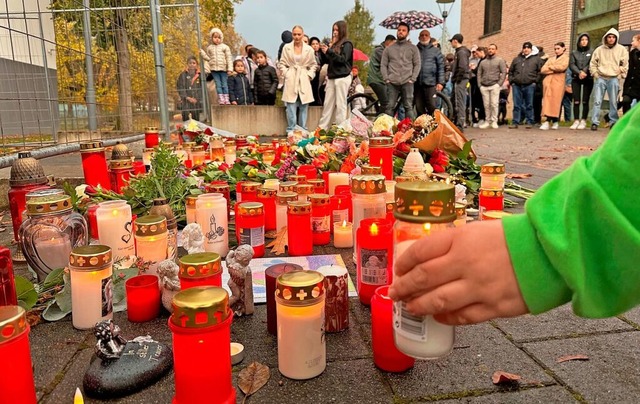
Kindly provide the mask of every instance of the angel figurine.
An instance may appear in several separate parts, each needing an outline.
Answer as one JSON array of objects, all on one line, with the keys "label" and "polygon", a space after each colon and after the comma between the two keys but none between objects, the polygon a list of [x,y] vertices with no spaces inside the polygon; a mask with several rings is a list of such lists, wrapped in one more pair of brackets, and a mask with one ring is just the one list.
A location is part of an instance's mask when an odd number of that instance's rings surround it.
[{"label": "angel figurine", "polygon": [[253,288],[252,281],[252,272],[249,264],[254,254],[253,247],[245,244],[237,247],[236,249],[229,252],[226,258],[226,262],[230,277],[228,284],[232,294],[229,300],[229,304],[236,316],[253,314],[254,310]]},{"label": "angel figurine", "polygon": [[199,252],[204,252],[204,235],[201,226],[197,223],[189,223],[182,231],[182,241],[183,247],[187,250],[188,254],[198,253]]},{"label": "angel figurine", "polygon": [[178,274],[179,272],[179,266],[173,261],[169,259],[159,262],[157,269],[157,273],[160,278],[160,282],[162,298],[161,298],[163,306],[171,313],[173,312],[172,303],[173,296],[180,290],[180,283]]},{"label": "angel figurine", "polygon": [[121,332],[120,328],[109,319],[97,323],[94,329],[94,334],[97,339],[95,350],[97,356],[104,361],[109,361],[119,359],[128,341],[120,334]]}]

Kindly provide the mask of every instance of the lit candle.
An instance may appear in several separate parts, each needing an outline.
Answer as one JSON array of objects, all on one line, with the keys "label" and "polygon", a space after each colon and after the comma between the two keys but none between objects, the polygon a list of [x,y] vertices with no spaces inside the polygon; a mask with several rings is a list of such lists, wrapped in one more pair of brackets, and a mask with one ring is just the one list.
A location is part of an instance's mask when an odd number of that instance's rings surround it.
[{"label": "lit candle", "polygon": [[185,255],[179,259],[179,275],[181,290],[199,286],[213,286],[222,287],[222,272],[221,259],[219,254],[208,252],[203,252]]},{"label": "lit candle", "polygon": [[263,187],[266,188],[270,189],[279,190],[279,185],[280,183],[278,179],[266,179],[264,182]]},{"label": "lit candle", "polygon": [[349,173],[332,173],[334,172],[328,174],[328,185],[329,195],[334,195],[336,186],[341,185],[349,185],[350,181],[349,180]]},{"label": "lit candle", "polygon": [[139,216],[135,221],[136,254],[138,258],[150,263],[147,273],[157,276],[157,264],[167,258],[168,237],[167,222],[165,216],[153,215]]},{"label": "lit candle", "polygon": [[204,249],[208,252],[214,252],[225,258],[229,250],[227,202],[223,195],[218,193],[212,193],[199,195],[196,201],[196,222],[201,226],[205,239]]},{"label": "lit candle", "polygon": [[196,166],[204,164],[205,160],[205,154],[204,147],[202,146],[194,146],[191,150],[191,159],[193,166]]},{"label": "lit candle", "polygon": [[51,237],[47,237],[46,239],[38,239],[34,240],[36,244],[36,249],[39,256],[43,263],[49,268],[54,269],[66,267],[68,263],[67,258],[68,254],[71,252],[72,246],[68,235],[52,231],[46,231],[49,229],[41,229],[42,232],[50,233]]},{"label": "lit candle", "polygon": [[113,318],[112,261],[111,249],[104,245],[74,247],[69,257],[69,261],[72,301],[72,325],[78,329],[93,329],[96,323]]},{"label": "lit candle", "polygon": [[357,245],[356,250],[357,258],[356,262],[357,270],[357,286],[359,299],[364,305],[369,305],[377,287],[390,284],[392,279],[393,248],[392,225],[387,219],[369,218],[361,221],[360,227],[357,231]]},{"label": "lit candle", "polygon": [[227,165],[231,166],[235,163],[236,157],[236,145],[235,141],[231,140],[224,142],[224,160]]},{"label": "lit candle", "polygon": [[490,163],[488,164],[482,165],[480,174],[481,178],[481,188],[486,189],[503,189],[505,184],[505,176],[506,178],[505,168],[504,164],[496,163]]},{"label": "lit candle", "polygon": [[382,173],[388,181],[393,178],[393,149],[394,151],[393,140],[391,137],[383,137],[374,137],[370,139],[369,151],[370,155],[369,163],[373,166],[377,166],[382,168]]},{"label": "lit candle", "polygon": [[126,201],[119,200],[115,201],[107,201],[99,203],[96,213],[96,220],[98,227],[98,238],[100,243],[110,247],[115,257],[126,257],[131,255],[135,255],[135,249],[132,231],[132,217],[131,208]]},{"label": "lit candle", "polygon": [[190,195],[185,198],[186,221],[187,224],[194,223],[196,222],[196,201],[198,196],[196,195]]},{"label": "lit candle", "polygon": [[159,279],[156,275],[144,274],[129,278],[125,283],[127,307],[127,312],[128,320],[132,322],[145,322],[150,321],[158,317],[160,309],[160,297]]},{"label": "lit candle", "polygon": [[210,145],[209,145],[211,161],[218,162],[223,162],[225,159],[225,152],[226,152],[224,144],[221,137],[217,135],[213,135],[211,139]]},{"label": "lit candle", "polygon": [[0,389],[1,395],[0,402],[7,403],[35,404],[37,402],[33,374],[29,340],[29,332],[30,328],[26,318],[25,310],[19,306],[12,305],[10,306],[0,306],[0,356],[2,360],[3,375],[0,379]]},{"label": "lit candle", "polygon": [[334,222],[334,248],[353,248],[353,234],[352,223],[343,220],[342,223],[338,222]]}]

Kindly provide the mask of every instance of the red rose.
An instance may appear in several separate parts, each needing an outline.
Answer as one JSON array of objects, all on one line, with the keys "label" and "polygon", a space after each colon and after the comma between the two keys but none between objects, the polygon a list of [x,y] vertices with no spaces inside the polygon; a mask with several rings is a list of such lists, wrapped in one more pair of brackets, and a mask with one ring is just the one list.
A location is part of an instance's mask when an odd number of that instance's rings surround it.
[{"label": "red rose", "polygon": [[449,163],[449,158],[446,152],[440,149],[435,149],[432,153],[430,158],[429,163],[433,168],[435,173],[442,173],[446,171],[446,167]]},{"label": "red rose", "polygon": [[250,160],[247,164],[253,167],[258,167],[259,164],[257,160],[253,159],[254,160]]},{"label": "red rose", "polygon": [[402,120],[397,126],[398,131],[399,131],[403,132],[412,127],[412,123],[410,118],[406,118]]}]

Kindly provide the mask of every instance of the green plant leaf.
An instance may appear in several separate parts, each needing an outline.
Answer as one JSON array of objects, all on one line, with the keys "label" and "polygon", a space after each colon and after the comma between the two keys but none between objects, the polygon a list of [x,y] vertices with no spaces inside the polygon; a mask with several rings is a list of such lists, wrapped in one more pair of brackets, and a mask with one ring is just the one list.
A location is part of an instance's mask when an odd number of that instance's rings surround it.
[{"label": "green plant leaf", "polygon": [[26,310],[30,310],[36,303],[38,299],[38,294],[35,289],[34,284],[25,278],[20,276],[15,276],[15,282],[18,304]]},{"label": "green plant leaf", "polygon": [[49,273],[45,279],[43,285],[43,289],[46,290],[52,288],[56,286],[60,286],[64,284],[64,268],[58,268]]},{"label": "green plant leaf", "polygon": [[61,311],[66,312],[71,312],[72,307],[72,303],[71,284],[67,283],[61,291],[55,295],[55,300]]},{"label": "green plant leaf", "polygon": [[62,319],[72,312],[70,310],[66,311],[62,311],[58,305],[56,301],[51,301],[42,314],[43,319],[50,322],[57,321]]}]

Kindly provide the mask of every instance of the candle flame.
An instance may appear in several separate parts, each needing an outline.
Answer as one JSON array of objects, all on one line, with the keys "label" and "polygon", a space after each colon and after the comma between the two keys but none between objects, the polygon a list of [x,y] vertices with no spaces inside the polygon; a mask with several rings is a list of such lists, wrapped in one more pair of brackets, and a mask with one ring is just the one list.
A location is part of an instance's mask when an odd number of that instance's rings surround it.
[{"label": "candle flame", "polygon": [[76,388],[73,404],[84,404],[84,400],[81,392],[79,388]]},{"label": "candle flame", "polygon": [[378,234],[378,226],[374,222],[370,227],[370,234],[374,236]]},{"label": "candle flame", "polygon": [[345,220],[343,220],[342,225],[343,228],[346,228],[347,226],[347,221]]},{"label": "candle flame", "polygon": [[112,215],[117,216],[118,212],[115,208],[113,211],[112,209]]},{"label": "candle flame", "polygon": [[383,159],[381,157],[380,161],[380,165],[381,167],[383,163]]},{"label": "candle flame", "polygon": [[431,224],[429,223],[425,223],[423,226],[425,232],[428,236],[430,234],[430,230]]}]

